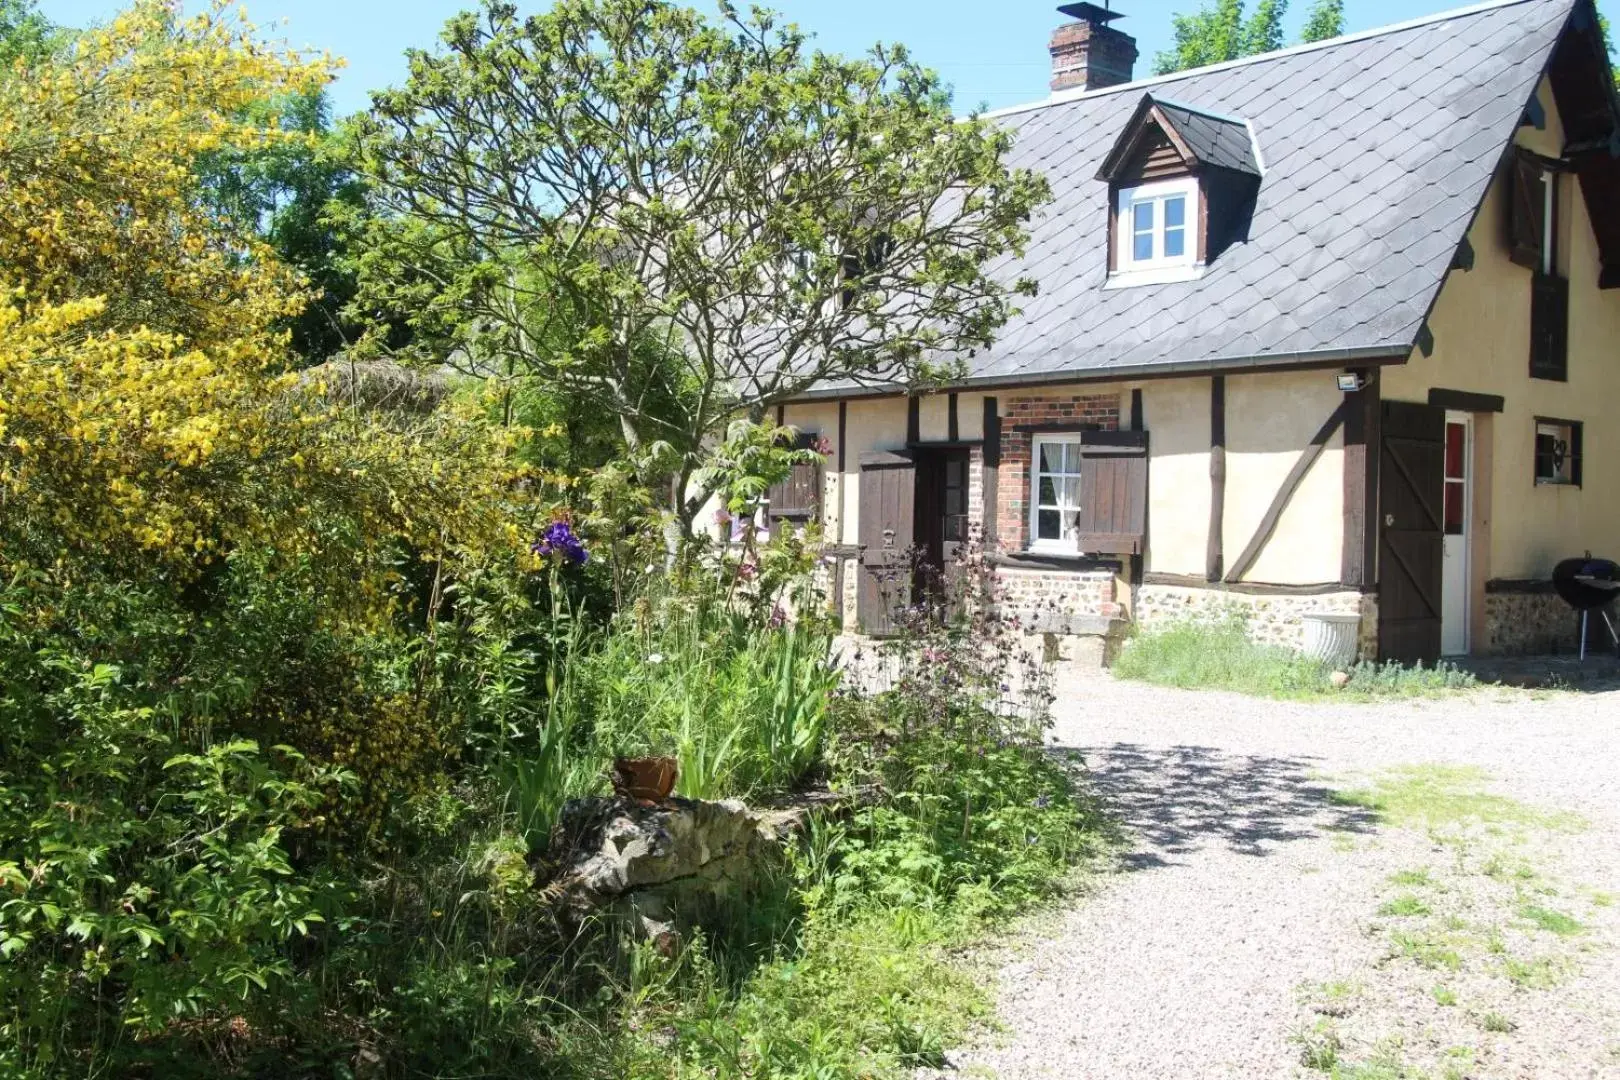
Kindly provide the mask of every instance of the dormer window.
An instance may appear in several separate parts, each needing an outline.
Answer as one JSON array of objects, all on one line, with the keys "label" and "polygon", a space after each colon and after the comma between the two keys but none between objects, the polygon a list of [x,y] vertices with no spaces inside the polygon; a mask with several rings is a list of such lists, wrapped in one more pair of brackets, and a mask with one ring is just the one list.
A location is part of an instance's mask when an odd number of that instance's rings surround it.
[{"label": "dormer window", "polygon": [[1116,241],[1119,254],[1117,269],[1122,273],[1194,267],[1197,244],[1193,224],[1196,220],[1199,191],[1196,179],[1190,177],[1122,189],[1118,194],[1117,217],[1121,231]]},{"label": "dormer window", "polygon": [[1108,288],[1196,279],[1231,244],[1245,239],[1263,169],[1248,122],[1150,95],[1145,95],[1100,167],[1097,177],[1110,185],[1111,226]]}]

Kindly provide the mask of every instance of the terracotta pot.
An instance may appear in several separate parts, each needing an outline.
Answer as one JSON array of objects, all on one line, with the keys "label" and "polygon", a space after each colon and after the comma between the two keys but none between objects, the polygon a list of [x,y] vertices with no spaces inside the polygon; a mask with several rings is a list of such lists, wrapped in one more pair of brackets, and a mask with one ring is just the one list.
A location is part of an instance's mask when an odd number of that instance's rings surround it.
[{"label": "terracotta pot", "polygon": [[677,775],[677,761],[672,757],[616,758],[613,764],[613,783],[616,794],[644,803],[655,803],[667,799],[675,786]]}]

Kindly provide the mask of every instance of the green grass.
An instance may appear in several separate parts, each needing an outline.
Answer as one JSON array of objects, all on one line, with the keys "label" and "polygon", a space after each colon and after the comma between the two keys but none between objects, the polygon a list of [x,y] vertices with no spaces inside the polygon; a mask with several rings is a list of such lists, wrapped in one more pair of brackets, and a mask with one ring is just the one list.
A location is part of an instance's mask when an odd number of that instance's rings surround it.
[{"label": "green grass", "polygon": [[1256,696],[1287,699],[1357,699],[1426,697],[1476,686],[1473,676],[1448,665],[1428,669],[1360,663],[1349,668],[1350,683],[1340,690],[1330,683],[1331,669],[1284,648],[1252,642],[1242,614],[1231,614],[1212,621],[1183,621],[1163,629],[1139,634],[1129,641],[1111,668],[1116,677],[1182,688],[1227,690]]},{"label": "green grass", "polygon": [[1518,1027],[1512,1020],[1499,1013],[1492,1011],[1484,1013],[1480,1020],[1481,1027],[1487,1031],[1497,1033],[1511,1033]]},{"label": "green grass", "polygon": [[1567,960],[1551,957],[1542,957],[1526,960],[1506,955],[1503,960],[1505,975],[1519,989],[1546,989],[1558,984],[1568,969]]},{"label": "green grass", "polygon": [[1335,792],[1332,799],[1341,805],[1357,806],[1373,812],[1381,821],[1394,825],[1433,828],[1471,822],[1487,825],[1514,825],[1570,831],[1583,827],[1581,820],[1571,814],[1545,812],[1485,790],[1488,774],[1475,767],[1450,765],[1416,765],[1391,768],[1365,786]]},{"label": "green grass", "polygon": [[1416,870],[1401,870],[1390,875],[1388,880],[1392,885],[1407,887],[1428,887],[1434,885],[1433,879],[1428,869],[1420,869]]},{"label": "green grass", "polygon": [[1408,893],[1391,898],[1379,907],[1379,914],[1387,916],[1412,917],[1430,914],[1431,909],[1419,896]]},{"label": "green grass", "polygon": [[1451,1007],[1457,1005],[1458,997],[1455,991],[1443,984],[1436,984],[1431,991],[1431,995],[1435,1003],[1443,1007]]},{"label": "green grass", "polygon": [[1586,928],[1581,922],[1570,916],[1552,909],[1532,904],[1526,904],[1519,909],[1520,916],[1533,923],[1540,929],[1561,936],[1574,936],[1585,932]]},{"label": "green grass", "polygon": [[1391,935],[1391,943],[1401,955],[1428,969],[1455,971],[1461,969],[1463,961],[1460,953],[1447,939],[1430,937],[1419,933],[1397,932]]}]

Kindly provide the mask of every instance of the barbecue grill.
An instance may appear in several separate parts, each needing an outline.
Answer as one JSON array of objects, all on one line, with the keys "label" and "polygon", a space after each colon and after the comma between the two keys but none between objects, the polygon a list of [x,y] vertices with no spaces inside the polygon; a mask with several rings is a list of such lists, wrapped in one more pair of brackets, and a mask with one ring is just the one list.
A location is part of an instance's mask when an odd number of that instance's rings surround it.
[{"label": "barbecue grill", "polygon": [[1581,615],[1580,659],[1585,659],[1591,613],[1598,613],[1616,648],[1620,654],[1620,632],[1610,614],[1609,607],[1620,594],[1620,564],[1610,560],[1592,558],[1589,553],[1586,557],[1563,560],[1553,570],[1553,585],[1558,594]]}]

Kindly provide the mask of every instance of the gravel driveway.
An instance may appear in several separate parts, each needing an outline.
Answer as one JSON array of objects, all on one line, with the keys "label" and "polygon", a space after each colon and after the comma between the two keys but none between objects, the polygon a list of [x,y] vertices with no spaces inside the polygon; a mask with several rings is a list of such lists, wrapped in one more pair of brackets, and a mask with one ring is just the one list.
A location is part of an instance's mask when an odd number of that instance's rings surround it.
[{"label": "gravel driveway", "polygon": [[[1428,702],[1370,705],[1276,703],[1227,694],[1173,691],[1089,676],[1060,683],[1054,742],[1083,751],[1097,787],[1127,825],[1128,847],[1118,868],[1056,921],[1014,943],[1001,974],[999,1009],[1004,1031],[976,1049],[950,1055],[953,1066],[1017,1078],[1357,1077],[1620,1077],[1620,694],[1483,692]],[[1450,828],[1396,822],[1332,794],[1423,762],[1478,767],[1488,776],[1472,783],[1534,808],[1579,813],[1581,822]]]}]

